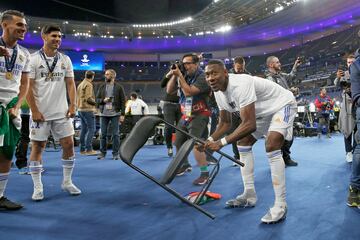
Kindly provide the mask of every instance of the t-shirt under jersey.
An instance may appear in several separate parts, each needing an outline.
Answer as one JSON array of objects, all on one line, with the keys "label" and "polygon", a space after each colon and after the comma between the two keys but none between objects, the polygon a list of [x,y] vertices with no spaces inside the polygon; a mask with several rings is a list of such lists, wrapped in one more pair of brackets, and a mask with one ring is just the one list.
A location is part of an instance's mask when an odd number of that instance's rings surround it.
[{"label": "t-shirt under jersey", "polygon": [[[18,52],[14,67],[12,71],[12,79],[6,79],[5,75],[7,71],[5,61],[5,57],[0,55],[0,103],[4,103],[6,104],[11,101],[11,99],[17,96],[19,92],[19,88],[21,80],[22,73],[26,73],[30,72],[30,55],[29,51],[25,48],[17,44],[16,47]],[[7,48],[10,54],[9,61],[13,53],[13,48]]]},{"label": "t-shirt under jersey", "polygon": [[286,105],[290,103],[297,103],[292,93],[279,85],[266,79],[245,74],[229,74],[229,80],[227,88],[224,92],[218,91],[214,93],[216,100],[220,110],[226,110],[232,113],[240,111],[240,109],[250,104],[255,102],[255,108],[256,118],[260,118],[265,116],[269,116],[277,112]]},{"label": "t-shirt under jersey", "polygon": [[[53,72],[53,76],[50,80],[47,78],[49,71],[45,60],[39,50],[31,55],[31,60],[30,67],[31,65],[30,79],[34,79],[33,93],[34,95],[36,105],[41,113],[42,113],[46,121],[60,119],[65,117],[68,110],[67,94],[65,78],[73,78],[74,75],[72,63],[69,57],[62,53],[58,53],[59,58]],[[46,57],[46,61],[48,61],[48,65],[51,67],[55,57]]]}]

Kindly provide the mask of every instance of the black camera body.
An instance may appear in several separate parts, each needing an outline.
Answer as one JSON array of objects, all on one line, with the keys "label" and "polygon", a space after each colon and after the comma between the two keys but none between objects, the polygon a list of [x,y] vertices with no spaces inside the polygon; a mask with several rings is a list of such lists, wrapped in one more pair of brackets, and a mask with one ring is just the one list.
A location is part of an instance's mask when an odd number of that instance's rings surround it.
[{"label": "black camera body", "polygon": [[298,59],[301,63],[304,63],[305,61],[305,56],[299,56]]},{"label": "black camera body", "polygon": [[184,66],[180,61],[177,61],[171,65],[171,69],[174,70],[176,69],[176,65],[178,67],[183,76],[185,76],[186,72],[186,70]]},{"label": "black camera body", "polygon": [[343,88],[347,88],[351,87],[351,84],[349,80],[345,79],[346,80],[341,80],[340,83],[340,87]]},{"label": "black camera body", "polygon": [[338,70],[342,70],[343,72],[347,71],[347,69],[345,65],[341,64],[338,66]]}]

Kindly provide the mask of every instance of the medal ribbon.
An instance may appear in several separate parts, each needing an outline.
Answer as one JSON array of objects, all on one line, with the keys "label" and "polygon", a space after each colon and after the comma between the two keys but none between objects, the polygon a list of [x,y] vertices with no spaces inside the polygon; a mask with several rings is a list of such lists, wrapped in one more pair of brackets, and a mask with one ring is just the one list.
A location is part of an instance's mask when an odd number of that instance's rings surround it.
[{"label": "medal ribbon", "polygon": [[40,53],[41,55],[45,61],[50,75],[51,74],[52,74],[55,68],[59,58],[59,56],[57,52],[54,58],[54,60],[51,66],[49,64],[46,57],[44,52],[42,48],[40,51]]},{"label": "medal ribbon", "polygon": [[[17,46],[17,44],[13,49],[13,53],[10,60],[9,59],[7,56],[4,56],[5,60],[5,65],[7,72],[12,72],[13,69],[15,65],[15,63],[17,56],[18,51]],[[2,45],[5,47],[6,47],[6,45],[2,37],[1,39],[0,37]]]}]

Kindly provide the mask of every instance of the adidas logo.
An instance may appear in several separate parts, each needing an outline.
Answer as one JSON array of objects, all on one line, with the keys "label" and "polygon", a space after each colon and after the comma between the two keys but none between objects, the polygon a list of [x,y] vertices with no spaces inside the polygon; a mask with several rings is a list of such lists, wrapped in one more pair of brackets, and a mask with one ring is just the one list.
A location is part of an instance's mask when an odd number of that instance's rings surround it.
[{"label": "adidas logo", "polygon": [[40,65],[39,69],[43,69],[45,67],[42,65]]}]

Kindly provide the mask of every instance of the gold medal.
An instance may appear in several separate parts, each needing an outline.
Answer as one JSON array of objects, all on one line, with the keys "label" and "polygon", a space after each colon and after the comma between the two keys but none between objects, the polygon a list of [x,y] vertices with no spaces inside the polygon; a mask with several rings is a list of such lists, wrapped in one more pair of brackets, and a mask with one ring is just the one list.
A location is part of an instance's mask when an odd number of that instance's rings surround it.
[{"label": "gold medal", "polygon": [[13,73],[11,72],[6,72],[5,74],[5,78],[8,80],[12,80],[13,76]]},{"label": "gold medal", "polygon": [[53,73],[51,72],[50,71],[47,75],[46,79],[49,81],[50,79],[51,81],[53,77]]}]

